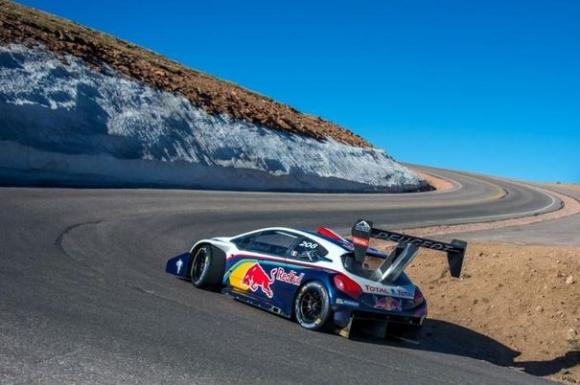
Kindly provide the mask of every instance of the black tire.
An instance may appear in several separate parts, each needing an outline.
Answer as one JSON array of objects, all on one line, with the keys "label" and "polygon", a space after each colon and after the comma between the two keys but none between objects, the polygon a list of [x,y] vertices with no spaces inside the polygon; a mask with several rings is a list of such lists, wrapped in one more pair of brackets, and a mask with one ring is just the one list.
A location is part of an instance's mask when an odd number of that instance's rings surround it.
[{"label": "black tire", "polygon": [[324,330],[328,327],[332,313],[328,293],[325,287],[319,282],[313,281],[307,283],[300,288],[295,300],[294,307],[294,315],[299,325],[306,329],[319,331]]},{"label": "black tire", "polygon": [[191,255],[191,260],[189,272],[192,284],[196,287],[203,288],[218,290],[221,286],[224,272],[225,262],[225,254],[220,250],[210,245],[202,245],[194,250]]}]

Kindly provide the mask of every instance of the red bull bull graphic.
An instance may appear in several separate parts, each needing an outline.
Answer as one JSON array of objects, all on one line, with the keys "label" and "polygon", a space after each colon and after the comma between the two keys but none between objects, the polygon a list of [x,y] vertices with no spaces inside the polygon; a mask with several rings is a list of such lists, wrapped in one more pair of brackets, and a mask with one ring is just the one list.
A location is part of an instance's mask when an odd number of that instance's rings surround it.
[{"label": "red bull bull graphic", "polygon": [[305,274],[303,273],[298,274],[293,269],[288,272],[282,267],[276,267],[270,270],[270,274],[268,275],[259,263],[254,263],[245,273],[242,280],[242,284],[248,287],[252,292],[256,292],[259,288],[269,299],[273,297],[274,293],[271,286],[276,281],[278,281],[297,286],[299,287]]},{"label": "red bull bull graphic", "polygon": [[401,311],[402,309],[402,301],[395,298],[387,296],[382,296],[384,297],[379,297],[375,299],[375,303],[374,307],[379,309],[383,309],[389,311]]},{"label": "red bull bull graphic", "polygon": [[269,277],[263,269],[257,262],[253,266],[248,269],[244,276],[242,281],[244,285],[248,286],[252,292],[256,292],[260,288],[265,295],[269,298],[273,298],[273,292],[271,288],[271,284],[275,281],[274,277]]}]

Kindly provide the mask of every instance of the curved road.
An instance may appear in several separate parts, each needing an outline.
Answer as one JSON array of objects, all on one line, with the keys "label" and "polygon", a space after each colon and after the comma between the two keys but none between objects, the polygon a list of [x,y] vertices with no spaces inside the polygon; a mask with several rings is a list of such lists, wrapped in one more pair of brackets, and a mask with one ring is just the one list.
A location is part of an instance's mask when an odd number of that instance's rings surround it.
[{"label": "curved road", "polygon": [[188,248],[196,237],[233,234],[262,226],[277,225],[308,227],[327,225],[345,231],[354,220],[362,216],[384,226],[401,227],[434,223],[455,223],[525,215],[558,209],[560,203],[556,198],[518,184],[492,178],[431,169],[425,170],[457,181],[453,191],[390,195],[249,193],[168,190],[111,190],[0,188],[0,384],[48,384],[224,384],[378,384],[533,384],[547,381],[472,358],[481,358],[476,351],[454,349],[471,343],[496,343],[456,326],[458,339],[448,346],[411,345],[390,341],[351,341],[329,334],[307,332],[290,321],[236,302],[222,295],[193,289],[189,283],[172,278],[163,272],[166,259]]}]

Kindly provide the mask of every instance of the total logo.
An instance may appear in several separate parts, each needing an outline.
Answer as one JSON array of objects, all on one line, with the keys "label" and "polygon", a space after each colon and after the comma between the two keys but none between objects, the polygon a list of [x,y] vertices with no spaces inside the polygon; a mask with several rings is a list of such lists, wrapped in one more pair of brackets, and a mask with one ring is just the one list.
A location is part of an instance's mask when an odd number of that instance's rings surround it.
[{"label": "total logo", "polygon": [[295,271],[291,270],[287,273],[283,267],[276,267],[271,270],[269,275],[267,274],[259,263],[256,263],[248,269],[243,278],[242,283],[248,286],[251,291],[255,292],[259,289],[269,298],[273,297],[274,293],[271,286],[275,281],[279,281],[294,285],[299,286],[304,276],[304,272],[298,275]]},{"label": "total logo", "polygon": [[407,298],[414,298],[414,292],[405,289],[401,287],[380,287],[365,285],[364,289],[365,292],[373,294],[386,295],[393,295],[402,297]]},{"label": "total logo", "polygon": [[376,294],[381,294],[386,295],[391,294],[391,292],[388,288],[371,286],[369,285],[365,285],[365,291],[369,293]]}]

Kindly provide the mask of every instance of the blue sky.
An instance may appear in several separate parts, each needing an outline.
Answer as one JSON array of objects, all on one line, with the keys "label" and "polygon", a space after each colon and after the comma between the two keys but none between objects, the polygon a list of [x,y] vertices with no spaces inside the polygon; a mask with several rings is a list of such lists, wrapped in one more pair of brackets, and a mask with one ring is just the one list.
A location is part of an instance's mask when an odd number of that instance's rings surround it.
[{"label": "blue sky", "polygon": [[401,161],[539,181],[580,181],[580,2],[576,0],[514,1],[479,1],[365,0],[316,2],[299,0],[287,1],[218,0],[212,1],[127,1],[27,0],[22,3],[71,19],[81,24],[104,31],[158,52],[189,66],[234,82],[307,112],[323,116],[360,134]]}]

